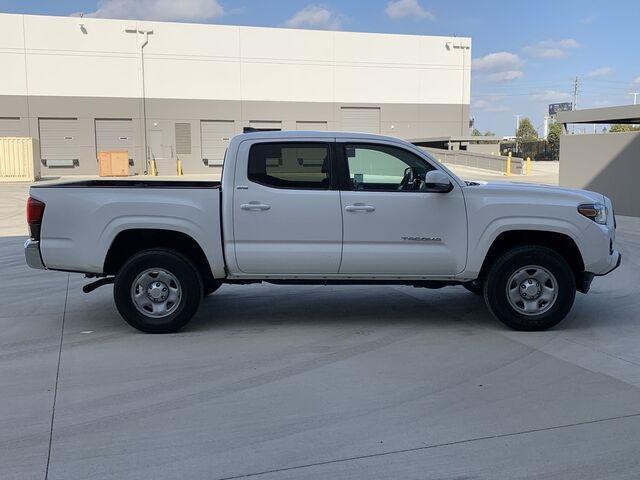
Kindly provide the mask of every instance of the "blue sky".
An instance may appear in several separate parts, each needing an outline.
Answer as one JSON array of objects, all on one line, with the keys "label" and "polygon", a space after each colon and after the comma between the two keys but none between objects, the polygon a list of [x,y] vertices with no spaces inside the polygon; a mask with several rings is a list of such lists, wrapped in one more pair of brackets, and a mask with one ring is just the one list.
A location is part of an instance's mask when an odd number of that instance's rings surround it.
[{"label": "blue sky", "polygon": [[0,0],[0,12],[58,15],[69,15],[77,12],[111,17],[132,16],[152,19],[264,26],[285,26],[396,33],[470,36],[473,40],[472,113],[480,130],[491,130],[502,135],[512,134],[515,127],[515,115],[529,116],[540,130],[548,103],[571,100],[574,76],[580,77],[578,108],[617,105],[633,103],[632,91],[640,91],[640,51],[637,31],[640,18],[640,0],[589,1],[565,0],[494,0],[329,0],[317,2],[305,0],[80,0]]}]

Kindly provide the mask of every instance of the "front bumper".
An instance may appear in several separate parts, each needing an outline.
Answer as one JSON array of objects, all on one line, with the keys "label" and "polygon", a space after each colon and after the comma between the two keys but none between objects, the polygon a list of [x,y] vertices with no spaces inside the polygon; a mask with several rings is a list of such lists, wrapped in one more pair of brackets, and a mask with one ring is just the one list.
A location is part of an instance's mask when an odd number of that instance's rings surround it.
[{"label": "front bumper", "polygon": [[39,241],[31,239],[28,239],[24,245],[25,257],[27,265],[31,268],[38,269],[46,269],[41,256]]},{"label": "front bumper", "polygon": [[596,274],[596,276],[603,276],[608,274],[619,267],[621,263],[622,255],[620,252],[616,251],[615,250],[613,254],[614,260],[612,263],[613,266],[607,270],[605,272]]}]

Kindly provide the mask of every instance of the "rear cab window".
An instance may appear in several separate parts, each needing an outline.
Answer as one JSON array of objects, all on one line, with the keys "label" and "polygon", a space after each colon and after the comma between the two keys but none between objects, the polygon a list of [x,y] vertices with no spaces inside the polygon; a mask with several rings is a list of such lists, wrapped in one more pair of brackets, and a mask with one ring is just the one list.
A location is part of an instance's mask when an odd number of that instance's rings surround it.
[{"label": "rear cab window", "polygon": [[259,143],[251,146],[248,165],[248,179],[253,182],[275,188],[328,190],[331,184],[330,169],[330,144],[319,142],[274,142],[272,143]]}]

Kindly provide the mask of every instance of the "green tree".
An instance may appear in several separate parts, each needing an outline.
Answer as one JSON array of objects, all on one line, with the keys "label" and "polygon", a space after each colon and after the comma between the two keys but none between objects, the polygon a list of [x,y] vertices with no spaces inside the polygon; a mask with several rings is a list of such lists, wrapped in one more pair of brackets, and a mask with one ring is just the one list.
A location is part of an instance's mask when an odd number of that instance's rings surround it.
[{"label": "green tree", "polygon": [[640,126],[637,126],[629,124],[616,124],[612,125],[609,131],[612,133],[631,132],[636,131],[640,131]]},{"label": "green tree", "polygon": [[478,129],[474,127],[471,134],[473,136],[479,136],[483,135],[481,133]]},{"label": "green tree", "polygon": [[551,144],[555,145],[559,145],[560,141],[560,137],[562,134],[562,126],[557,123],[551,123],[549,126],[549,130],[547,138],[547,141]]},{"label": "green tree", "polygon": [[488,136],[492,137],[496,135],[495,132],[493,132],[489,130],[487,130],[486,132],[485,130],[484,136]]},{"label": "green tree", "polygon": [[520,122],[516,134],[516,140],[518,144],[526,142],[534,141],[538,139],[538,134],[536,130],[528,117],[524,117]]}]

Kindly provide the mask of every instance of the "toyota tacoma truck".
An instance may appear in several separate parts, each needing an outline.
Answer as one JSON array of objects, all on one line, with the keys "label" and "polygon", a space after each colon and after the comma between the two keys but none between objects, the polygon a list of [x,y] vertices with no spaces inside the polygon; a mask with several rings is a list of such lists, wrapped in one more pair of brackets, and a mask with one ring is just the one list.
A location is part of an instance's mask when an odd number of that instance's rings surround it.
[{"label": "toyota tacoma truck", "polygon": [[117,311],[133,327],[149,333],[176,332],[195,315],[203,297],[216,291],[223,284],[273,283],[278,284],[389,284],[431,288],[458,285],[483,296],[490,313],[511,328],[530,331],[547,329],[559,323],[570,311],[577,291],[587,293],[594,276],[608,274],[620,264],[621,256],[615,246],[615,221],[611,201],[600,193],[529,184],[465,182],[420,148],[396,138],[348,132],[258,132],[239,135],[231,139],[225,158],[221,182],[147,179],[85,180],[31,186],[27,209],[30,236],[25,245],[26,262],[34,268],[83,273],[94,280],[83,288],[87,291],[111,282]]}]

